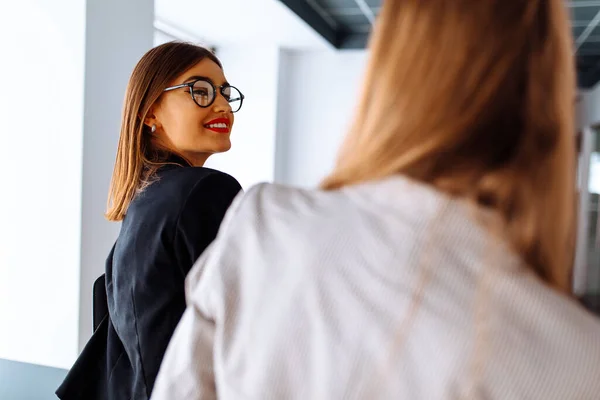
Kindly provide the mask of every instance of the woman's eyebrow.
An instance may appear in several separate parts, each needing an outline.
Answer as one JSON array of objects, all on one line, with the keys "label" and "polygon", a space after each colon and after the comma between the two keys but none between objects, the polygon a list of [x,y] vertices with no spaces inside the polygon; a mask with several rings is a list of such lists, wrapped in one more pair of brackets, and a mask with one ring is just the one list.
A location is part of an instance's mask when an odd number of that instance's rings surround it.
[{"label": "woman's eyebrow", "polygon": [[[206,80],[212,83],[212,84],[216,84],[215,83],[212,79],[204,76],[194,75],[189,77],[183,82],[186,83],[200,79]],[[221,86],[230,86],[229,82],[226,79],[222,84]]]},{"label": "woman's eyebrow", "polygon": [[204,76],[202,76],[194,75],[189,77],[183,82],[185,83],[196,80],[201,79],[209,81],[212,83],[214,82],[209,78]]}]

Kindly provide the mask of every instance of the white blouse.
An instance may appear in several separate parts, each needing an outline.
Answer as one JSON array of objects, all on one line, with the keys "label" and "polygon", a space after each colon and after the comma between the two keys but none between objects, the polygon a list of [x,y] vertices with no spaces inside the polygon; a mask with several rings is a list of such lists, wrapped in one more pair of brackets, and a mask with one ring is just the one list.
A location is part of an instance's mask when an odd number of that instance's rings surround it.
[{"label": "white blouse", "polygon": [[205,399],[411,399],[514,399],[541,400],[600,399],[600,322],[571,299],[552,290],[523,266],[519,258],[482,225],[494,217],[422,184],[396,177],[334,191],[302,190],[273,185],[259,185],[235,201],[216,240],[198,261],[187,278],[187,309],[171,341],[153,391],[152,400]]}]

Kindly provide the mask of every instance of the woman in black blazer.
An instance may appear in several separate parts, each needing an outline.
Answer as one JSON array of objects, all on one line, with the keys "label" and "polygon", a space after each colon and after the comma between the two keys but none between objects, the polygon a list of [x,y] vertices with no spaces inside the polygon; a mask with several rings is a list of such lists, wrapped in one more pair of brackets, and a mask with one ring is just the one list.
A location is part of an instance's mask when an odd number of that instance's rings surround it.
[{"label": "woman in black blazer", "polygon": [[229,175],[202,166],[210,155],[229,150],[234,114],[242,105],[243,95],[226,81],[221,64],[209,50],[186,43],[171,42],[152,49],[139,61],[132,74],[127,89],[120,138],[109,198],[107,219],[122,222],[120,234],[106,262],[106,287],[109,312],[95,332],[57,392],[60,399],[145,400],[149,398],[166,348],[176,326],[185,309],[184,282],[186,275],[195,261],[215,237],[226,210],[241,189],[239,183]]}]

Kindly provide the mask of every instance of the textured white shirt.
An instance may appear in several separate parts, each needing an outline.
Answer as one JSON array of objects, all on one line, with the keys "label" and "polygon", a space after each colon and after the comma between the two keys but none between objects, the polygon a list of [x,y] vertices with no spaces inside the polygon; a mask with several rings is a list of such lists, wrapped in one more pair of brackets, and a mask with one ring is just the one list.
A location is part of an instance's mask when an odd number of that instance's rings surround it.
[{"label": "textured white shirt", "polygon": [[600,399],[600,322],[572,300],[552,290],[530,272],[502,241],[496,239],[481,222],[495,218],[426,186],[400,177],[396,177],[330,192],[293,189],[275,185],[259,185],[235,201],[216,240],[198,261],[187,278],[187,309],[171,341],[154,388],[152,400],[207,399],[278,399],[516,399],[541,400]]}]

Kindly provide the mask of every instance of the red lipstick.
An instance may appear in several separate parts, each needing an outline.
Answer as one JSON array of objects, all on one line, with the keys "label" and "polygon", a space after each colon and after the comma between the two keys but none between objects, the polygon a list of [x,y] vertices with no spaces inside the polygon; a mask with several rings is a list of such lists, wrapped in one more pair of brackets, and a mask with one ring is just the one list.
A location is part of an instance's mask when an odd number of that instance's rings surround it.
[{"label": "red lipstick", "polygon": [[230,131],[230,123],[229,119],[220,117],[222,118],[217,118],[210,121],[204,125],[204,127],[215,132],[220,133],[229,133]]}]

